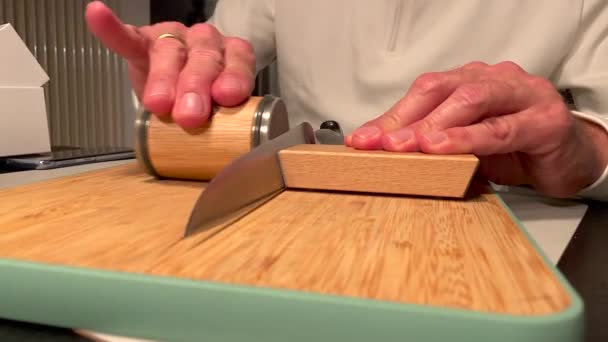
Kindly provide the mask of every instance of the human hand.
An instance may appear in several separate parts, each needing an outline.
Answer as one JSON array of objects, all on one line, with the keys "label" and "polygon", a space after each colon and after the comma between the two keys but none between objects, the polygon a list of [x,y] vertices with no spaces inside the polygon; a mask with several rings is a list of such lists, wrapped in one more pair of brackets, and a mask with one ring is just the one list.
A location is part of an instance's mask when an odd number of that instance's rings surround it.
[{"label": "human hand", "polygon": [[549,196],[562,197],[571,196],[599,178],[608,163],[608,135],[598,126],[584,120],[575,119],[559,93],[548,80],[528,74],[519,66],[508,61],[491,66],[478,61],[450,71],[423,74],[413,84],[402,99],[382,115],[364,124],[345,139],[346,145],[359,149],[379,149],[408,152],[418,151],[433,154],[474,154],[480,158],[480,173],[497,184],[512,185],[528,185]]},{"label": "human hand", "polygon": [[[133,88],[138,98],[149,111],[159,116],[171,116],[176,123],[185,128],[197,127],[206,122],[210,114],[213,102],[225,106],[237,105],[248,98],[253,91],[255,76],[255,56],[249,43],[241,39],[223,36],[213,26],[206,24],[198,24],[189,28],[180,23],[167,22],[141,27],[123,24],[117,16],[100,1],[93,1],[87,5],[85,17],[90,31],[109,49],[126,59]],[[177,39],[171,38],[157,39],[167,33],[174,35]]]}]

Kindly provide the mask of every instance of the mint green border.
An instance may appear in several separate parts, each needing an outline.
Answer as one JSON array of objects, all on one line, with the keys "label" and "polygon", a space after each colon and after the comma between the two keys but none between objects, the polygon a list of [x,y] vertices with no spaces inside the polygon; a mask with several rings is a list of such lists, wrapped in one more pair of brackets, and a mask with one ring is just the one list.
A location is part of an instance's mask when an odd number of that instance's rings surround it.
[{"label": "mint green border", "polygon": [[349,341],[450,341],[561,342],[582,341],[584,337],[584,307],[581,299],[564,277],[552,264],[500,196],[497,194],[501,204],[520,228],[571,297],[571,306],[562,312],[541,316],[522,316],[482,313],[464,310],[315,294],[298,291],[253,287],[139,274],[105,271],[76,267],[49,265],[0,258],[0,316],[4,318],[63,327],[86,329],[104,333],[165,341]]}]

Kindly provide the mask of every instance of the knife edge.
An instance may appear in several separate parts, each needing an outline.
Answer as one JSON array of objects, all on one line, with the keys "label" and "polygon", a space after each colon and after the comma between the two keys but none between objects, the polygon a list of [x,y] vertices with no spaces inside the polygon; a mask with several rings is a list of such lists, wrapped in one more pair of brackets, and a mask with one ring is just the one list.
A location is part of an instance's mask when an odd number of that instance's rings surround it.
[{"label": "knife edge", "polygon": [[274,197],[286,188],[278,153],[282,150],[300,144],[316,144],[317,142],[313,128],[309,123],[304,122],[279,136],[256,147],[244,155],[236,159],[222,170],[203,190],[192,210],[183,237],[187,237],[197,232],[213,229],[218,225],[227,226]]}]

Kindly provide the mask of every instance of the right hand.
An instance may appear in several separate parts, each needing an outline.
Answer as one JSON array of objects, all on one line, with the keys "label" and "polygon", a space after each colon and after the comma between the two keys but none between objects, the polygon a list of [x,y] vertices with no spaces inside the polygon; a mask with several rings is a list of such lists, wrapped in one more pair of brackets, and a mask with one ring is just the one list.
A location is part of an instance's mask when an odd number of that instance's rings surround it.
[{"label": "right hand", "polygon": [[[185,128],[194,128],[203,125],[210,115],[213,102],[223,106],[234,106],[246,100],[253,92],[255,76],[255,57],[252,47],[246,40],[230,37],[225,37],[214,27],[208,24],[196,24],[189,28],[180,23],[172,22],[164,22],[150,26],[138,27],[123,24],[112,11],[99,1],[93,1],[87,5],[85,17],[90,31],[109,49],[121,56],[128,62],[129,76],[136,95],[145,108],[159,117],[170,115],[175,123]],[[174,38],[156,39],[167,32],[180,38],[185,44]]]}]

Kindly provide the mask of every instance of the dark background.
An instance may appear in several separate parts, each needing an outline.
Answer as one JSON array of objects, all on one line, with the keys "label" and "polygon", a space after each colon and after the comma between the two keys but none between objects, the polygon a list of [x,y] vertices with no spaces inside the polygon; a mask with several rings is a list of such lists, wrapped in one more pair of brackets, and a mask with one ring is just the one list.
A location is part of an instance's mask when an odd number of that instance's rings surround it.
[{"label": "dark background", "polygon": [[169,1],[165,0],[152,0],[150,4],[151,16],[151,22],[154,23],[166,21],[179,21],[190,27],[195,23],[205,21],[210,16],[215,5],[216,0],[173,0]]}]

